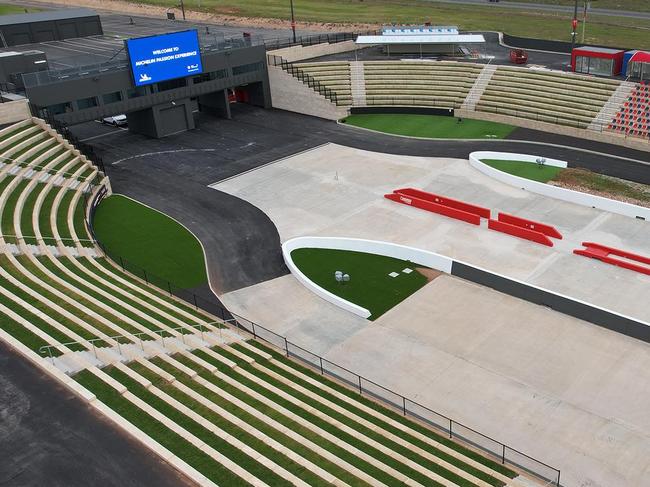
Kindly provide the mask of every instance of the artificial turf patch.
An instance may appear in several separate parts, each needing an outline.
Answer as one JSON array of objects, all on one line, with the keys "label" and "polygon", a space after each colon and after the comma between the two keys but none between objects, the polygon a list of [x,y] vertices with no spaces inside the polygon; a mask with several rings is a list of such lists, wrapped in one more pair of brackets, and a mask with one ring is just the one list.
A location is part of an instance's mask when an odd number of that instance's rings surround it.
[{"label": "artificial turf patch", "polygon": [[523,161],[516,161],[492,159],[481,159],[482,162],[494,168],[512,175],[539,182],[545,183],[555,178],[561,173],[563,169],[559,167],[544,165]]},{"label": "artificial turf patch", "polygon": [[[296,266],[314,283],[337,296],[367,309],[372,313],[369,319],[374,320],[424,286],[428,281],[427,277],[415,270],[417,266],[408,261],[367,253],[339,250],[306,248],[294,250],[291,255]],[[337,270],[350,275],[350,282],[337,282],[334,275]],[[406,268],[414,269],[410,274],[400,272]],[[388,276],[392,272],[399,274],[395,277]]]},{"label": "artificial turf patch", "polygon": [[171,282],[180,288],[191,288],[199,286],[207,282],[203,250],[197,239],[185,228],[174,220],[159,212],[126,197],[114,195],[102,201],[95,214],[94,229],[98,239],[114,256],[118,256],[132,264],[146,270],[150,274]]},{"label": "artificial turf patch", "polygon": [[476,139],[504,138],[514,130],[514,126],[487,121],[464,119],[460,122],[456,117],[429,115],[404,114],[363,114],[359,115],[351,115],[343,121],[347,124],[396,135],[429,138]]}]

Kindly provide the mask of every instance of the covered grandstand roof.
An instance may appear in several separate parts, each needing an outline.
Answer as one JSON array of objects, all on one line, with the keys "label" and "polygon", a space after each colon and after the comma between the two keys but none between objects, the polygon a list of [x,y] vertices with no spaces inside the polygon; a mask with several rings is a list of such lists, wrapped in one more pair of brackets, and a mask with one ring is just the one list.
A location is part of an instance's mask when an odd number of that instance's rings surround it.
[{"label": "covered grandstand roof", "polygon": [[468,44],[485,43],[484,35],[472,34],[445,34],[447,35],[435,34],[399,35],[393,34],[385,35],[378,35],[358,36],[356,40],[356,44]]}]

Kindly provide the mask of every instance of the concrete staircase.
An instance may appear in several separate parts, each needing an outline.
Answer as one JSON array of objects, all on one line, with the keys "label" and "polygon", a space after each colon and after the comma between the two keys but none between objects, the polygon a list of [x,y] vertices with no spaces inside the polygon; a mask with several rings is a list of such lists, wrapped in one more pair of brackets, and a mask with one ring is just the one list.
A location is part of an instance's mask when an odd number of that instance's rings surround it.
[{"label": "concrete staircase", "polygon": [[490,64],[487,64],[476,79],[466,98],[461,106],[462,109],[474,111],[477,104],[484,92],[496,70],[498,66]]},{"label": "concrete staircase", "polygon": [[338,120],[347,116],[348,112],[346,108],[339,107],[324,96],[315,91],[298,79],[276,66],[268,65],[268,71],[271,91],[272,105],[275,108],[318,117],[331,120]]},{"label": "concrete staircase", "polygon": [[350,78],[351,82],[352,104],[355,107],[367,105],[366,98],[365,76],[364,71],[364,63],[359,61],[350,62]]},{"label": "concrete staircase", "polygon": [[617,113],[636,87],[638,83],[623,81],[615,91],[611,95],[609,100],[605,103],[600,111],[594,118],[588,127],[590,130],[603,131],[612,121]]}]

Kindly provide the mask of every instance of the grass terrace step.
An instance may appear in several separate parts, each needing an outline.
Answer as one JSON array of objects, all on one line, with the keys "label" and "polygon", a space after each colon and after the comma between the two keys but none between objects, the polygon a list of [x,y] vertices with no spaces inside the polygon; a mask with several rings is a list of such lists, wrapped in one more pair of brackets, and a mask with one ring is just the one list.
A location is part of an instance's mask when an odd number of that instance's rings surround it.
[{"label": "grass terrace step", "polygon": [[118,414],[148,435],[157,442],[214,482],[220,485],[226,485],[235,487],[251,485],[217,462],[199,448],[190,443],[182,437],[165,426],[159,421],[144,412],[122,396],[113,388],[90,372],[86,370],[76,375],[75,380],[96,395],[98,399]]},{"label": "grass terrace step", "polygon": [[[301,365],[257,341],[248,341],[249,344],[265,353],[272,355],[274,361],[278,361],[336,391],[380,413],[393,420],[401,423],[409,428],[470,458],[508,477],[513,478],[517,475],[514,471],[500,464],[437,433],[431,429],[407,418],[391,409],[385,407],[372,400],[361,395],[351,389],[321,375],[312,369]],[[259,355],[255,361],[266,365],[276,372],[284,374],[287,372],[280,372],[281,368],[274,367],[272,362],[265,361]],[[244,347],[235,344],[235,347],[239,347],[242,352],[247,353]]]},{"label": "grass terrace step", "polygon": [[[297,434],[305,441],[318,445],[330,454],[338,458],[381,483],[392,487],[404,484],[388,474],[385,470],[374,465],[352,452],[344,446],[323,437],[310,428],[285,415],[276,408],[251,395],[242,389],[200,367],[193,361],[186,357],[175,356],[179,363],[196,371],[204,386],[223,397],[226,395],[233,398],[229,402],[234,402],[254,412],[256,418],[266,418]],[[156,358],[151,361],[166,372],[178,377],[180,371],[161,358]],[[189,381],[190,387],[198,389],[197,380],[192,380],[187,377],[184,381]],[[195,351],[196,356],[208,357],[205,352]],[[232,411],[241,417],[241,410],[233,407]]]}]

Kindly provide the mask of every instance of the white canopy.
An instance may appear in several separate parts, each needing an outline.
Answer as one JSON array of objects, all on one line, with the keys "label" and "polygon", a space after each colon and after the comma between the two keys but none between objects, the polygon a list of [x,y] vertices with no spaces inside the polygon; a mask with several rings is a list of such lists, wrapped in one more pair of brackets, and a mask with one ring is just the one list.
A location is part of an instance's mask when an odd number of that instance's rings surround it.
[{"label": "white canopy", "polygon": [[355,42],[357,44],[439,44],[468,44],[485,43],[485,39],[482,35],[472,34],[428,35],[396,35],[380,35],[358,36]]}]

